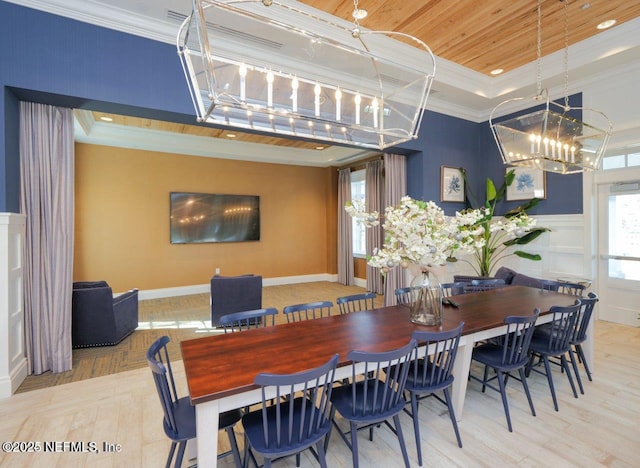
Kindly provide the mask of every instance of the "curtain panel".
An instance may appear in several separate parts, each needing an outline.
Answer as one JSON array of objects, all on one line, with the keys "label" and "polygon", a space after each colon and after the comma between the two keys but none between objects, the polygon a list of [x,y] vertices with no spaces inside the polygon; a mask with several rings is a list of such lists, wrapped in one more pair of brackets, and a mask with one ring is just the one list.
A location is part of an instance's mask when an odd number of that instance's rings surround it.
[{"label": "curtain panel", "polygon": [[54,372],[62,372],[72,369],[71,310],[74,221],[74,155],[73,114],[71,109],[25,102],[20,102],[20,115],[21,212],[26,215],[24,295],[26,349],[31,372],[37,374],[50,370]]},{"label": "curtain panel", "polygon": [[[384,154],[384,166],[385,170],[384,189],[384,202],[385,206],[392,206],[398,204],[407,191],[406,176],[406,160],[404,156],[392,154]],[[384,305],[396,305],[395,289],[405,287],[406,282],[405,279],[404,269],[396,267],[389,271],[385,276],[384,292],[385,296]]]},{"label": "curtain panel", "polygon": [[353,253],[352,230],[352,221],[351,217],[344,208],[347,202],[351,201],[351,169],[343,169],[339,171],[338,184],[338,263],[338,282],[345,285],[350,285],[354,284],[354,268]]},{"label": "curtain panel", "polygon": [[[384,214],[384,163],[381,159],[370,161],[366,164],[365,175],[365,185],[366,189],[365,198],[365,205],[368,212],[377,211]],[[383,234],[381,225],[366,229],[366,249],[367,255],[372,255],[374,250],[382,247],[383,241]],[[366,270],[366,286],[367,290],[380,294],[384,293],[382,277],[379,269],[367,265]]]}]

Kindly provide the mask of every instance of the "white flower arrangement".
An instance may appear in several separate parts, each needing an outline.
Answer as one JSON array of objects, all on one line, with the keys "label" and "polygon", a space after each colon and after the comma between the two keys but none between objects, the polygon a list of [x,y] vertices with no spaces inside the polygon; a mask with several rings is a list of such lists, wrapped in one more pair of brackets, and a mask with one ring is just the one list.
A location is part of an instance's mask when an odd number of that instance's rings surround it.
[{"label": "white flower arrangement", "polygon": [[[506,248],[516,245],[526,244],[548,229],[536,227],[536,220],[527,215],[525,209],[518,209],[502,218],[493,219],[495,203],[485,207],[458,212],[452,217],[445,215],[443,210],[433,201],[424,202],[405,196],[398,205],[385,208],[383,227],[385,236],[382,248],[374,250],[373,255],[366,260],[369,265],[379,268],[382,274],[398,266],[405,268],[415,264],[422,270],[444,265],[448,261],[457,261],[456,255],[460,253],[472,253],[474,261],[462,260],[471,264],[480,276],[490,276],[496,264],[506,256],[514,255],[531,260],[540,260],[540,255],[518,251],[511,252]],[[344,207],[346,211],[366,227],[376,226],[380,224],[380,216],[378,212],[365,212],[364,200],[355,200]]]},{"label": "white flower arrangement", "polygon": [[[383,247],[374,251],[372,256],[368,258],[368,264],[381,270],[383,274],[397,266],[406,268],[411,264],[416,264],[423,268],[443,265],[454,256],[457,251],[474,252],[483,245],[482,227],[477,224],[485,216],[482,210],[474,210],[463,213],[458,213],[453,217],[446,216],[441,208],[432,201],[427,202],[415,200],[405,195],[398,205],[386,207],[383,225],[385,236]],[[364,203],[360,199],[344,207],[349,214],[367,227],[380,225],[379,213],[375,212],[369,213],[365,211]]]}]

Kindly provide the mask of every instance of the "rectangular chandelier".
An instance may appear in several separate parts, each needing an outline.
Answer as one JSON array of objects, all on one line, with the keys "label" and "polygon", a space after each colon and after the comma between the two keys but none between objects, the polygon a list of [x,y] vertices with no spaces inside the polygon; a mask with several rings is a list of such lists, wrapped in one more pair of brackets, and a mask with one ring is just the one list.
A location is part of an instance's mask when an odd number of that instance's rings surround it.
[{"label": "rectangular chandelier", "polygon": [[[490,120],[490,125],[505,165],[535,167],[550,172],[569,174],[598,169],[612,131],[612,124],[605,115],[592,109],[563,107],[547,99],[546,108],[496,123],[493,122],[493,111]],[[580,120],[569,115],[569,111],[581,111],[582,119]],[[549,106],[556,106],[556,110]],[[587,125],[586,120],[592,123]]]},{"label": "rectangular chandelier", "polygon": [[177,46],[198,120],[219,126],[227,126],[275,134],[380,150],[416,138],[435,72],[435,59],[427,44],[403,33],[370,31],[293,1],[281,0],[193,0],[193,9],[178,31]]}]

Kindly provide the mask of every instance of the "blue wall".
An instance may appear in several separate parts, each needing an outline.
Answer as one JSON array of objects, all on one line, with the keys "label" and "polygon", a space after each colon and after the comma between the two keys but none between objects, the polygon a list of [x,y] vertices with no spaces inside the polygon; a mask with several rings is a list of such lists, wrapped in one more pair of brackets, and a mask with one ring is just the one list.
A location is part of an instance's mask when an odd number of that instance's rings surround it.
[{"label": "blue wall", "polygon": [[[488,122],[478,124],[461,119],[427,111],[424,116],[418,139],[398,146],[398,152],[407,154],[407,176],[408,194],[417,199],[440,201],[440,166],[463,167],[467,173],[470,188],[479,204],[485,201],[486,178],[491,178],[497,187],[502,184],[505,171],[499,151]],[[582,174],[563,175],[552,173],[545,173],[547,198],[539,202],[538,206],[530,210],[531,214],[578,214],[583,212],[582,191]],[[496,208],[496,214],[502,214],[518,206],[521,202],[513,202],[501,201]],[[440,203],[446,213],[451,215],[467,206],[463,203]],[[570,96],[569,104],[573,107],[580,107],[582,103],[582,94]],[[501,121],[536,110],[538,106],[496,119]]]},{"label": "blue wall", "polygon": [[[440,181],[441,165],[456,167],[464,167],[474,181],[481,172],[480,162],[475,156],[478,152],[478,141],[480,127],[476,123],[434,112],[426,111],[424,115],[418,139],[402,146],[414,150],[407,157],[407,181],[408,193],[411,197],[419,199],[440,202]],[[448,214],[452,214],[467,207],[464,203],[456,203],[449,202],[440,204]]]},{"label": "blue wall", "polygon": [[[0,212],[19,212],[18,101],[24,100],[191,124],[195,124],[195,115],[175,46],[118,32],[0,1],[0,156]],[[483,199],[485,177],[491,177],[499,184],[505,171],[487,122],[479,124],[427,110],[424,116],[418,139],[404,144],[392,151],[408,155],[408,195],[427,200],[440,201],[440,166],[464,167],[469,175],[471,187],[478,197]],[[565,176],[547,174],[547,198],[537,208],[536,214],[582,213],[582,175]],[[465,207],[463,203],[442,203],[443,208],[450,214]]]}]

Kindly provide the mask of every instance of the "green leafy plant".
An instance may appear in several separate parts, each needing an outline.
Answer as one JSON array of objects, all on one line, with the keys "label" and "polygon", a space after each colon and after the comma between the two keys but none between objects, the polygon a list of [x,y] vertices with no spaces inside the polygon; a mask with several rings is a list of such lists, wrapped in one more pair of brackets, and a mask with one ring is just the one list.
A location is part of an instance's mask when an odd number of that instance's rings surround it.
[{"label": "green leafy plant", "polygon": [[[480,210],[483,214],[475,225],[483,229],[477,230],[479,238],[474,253],[473,261],[462,260],[471,264],[478,275],[491,277],[499,262],[509,256],[514,255],[528,260],[537,261],[541,260],[541,256],[520,250],[509,250],[510,247],[528,244],[550,229],[535,226],[535,220],[527,215],[527,211],[537,205],[541,201],[537,198],[531,199],[504,214],[503,219],[494,219],[496,204],[505,198],[507,189],[514,181],[516,173],[512,170],[507,172],[501,185],[498,189],[491,178],[486,178],[486,189],[484,206],[479,207],[468,182],[466,172],[463,170],[467,192],[467,197],[473,207],[461,213]],[[457,261],[454,257],[448,261]]]}]

